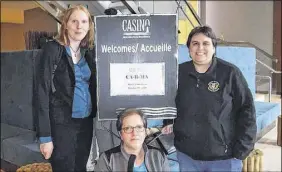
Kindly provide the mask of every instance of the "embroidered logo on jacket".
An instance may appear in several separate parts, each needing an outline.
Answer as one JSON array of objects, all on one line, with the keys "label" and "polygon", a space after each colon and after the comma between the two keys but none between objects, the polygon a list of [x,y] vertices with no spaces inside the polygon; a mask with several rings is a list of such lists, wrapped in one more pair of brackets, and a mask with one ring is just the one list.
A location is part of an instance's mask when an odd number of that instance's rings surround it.
[{"label": "embroidered logo on jacket", "polygon": [[212,92],[215,92],[219,90],[219,83],[216,81],[210,81],[208,84],[208,90]]}]

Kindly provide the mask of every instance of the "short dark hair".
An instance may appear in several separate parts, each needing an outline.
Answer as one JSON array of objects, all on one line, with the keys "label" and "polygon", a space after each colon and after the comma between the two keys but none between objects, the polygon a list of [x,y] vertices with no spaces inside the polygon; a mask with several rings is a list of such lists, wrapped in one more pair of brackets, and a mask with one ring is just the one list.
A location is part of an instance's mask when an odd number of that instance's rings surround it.
[{"label": "short dark hair", "polygon": [[186,45],[188,48],[189,49],[191,42],[193,36],[197,34],[201,33],[208,37],[212,39],[212,43],[215,49],[217,45],[217,40],[216,36],[211,27],[207,26],[198,26],[191,30],[190,35],[189,33],[188,39],[186,43]]},{"label": "short dark hair", "polygon": [[134,108],[129,108],[124,110],[118,115],[116,125],[117,131],[121,131],[123,123],[123,119],[128,116],[135,114],[139,115],[143,123],[145,129],[146,127],[147,129],[147,119],[145,115],[144,115],[142,111]]}]

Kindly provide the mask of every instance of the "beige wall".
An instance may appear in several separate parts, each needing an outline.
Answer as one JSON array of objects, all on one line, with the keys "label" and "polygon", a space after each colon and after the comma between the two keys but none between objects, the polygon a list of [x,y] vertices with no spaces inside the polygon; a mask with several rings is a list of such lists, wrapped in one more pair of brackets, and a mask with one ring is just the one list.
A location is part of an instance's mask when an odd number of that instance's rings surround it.
[{"label": "beige wall", "polygon": [[[201,1],[206,3],[205,6],[205,14],[204,16],[206,24],[211,26],[214,30],[217,36],[219,37],[223,36],[226,41],[246,41],[251,43],[255,45],[269,54],[273,56],[273,17],[274,1]],[[271,72],[265,67],[259,63],[257,63],[256,68],[259,75],[272,76]],[[268,58],[259,51],[258,50],[256,55],[259,60],[271,67],[273,67],[272,60]],[[268,91],[268,83],[265,84],[257,83],[257,91]]]},{"label": "beige wall", "polygon": [[252,43],[259,47],[265,51],[272,55],[273,51],[273,1],[206,1],[205,8],[205,16],[204,16],[206,24],[211,26],[219,38],[223,34],[225,40],[230,41],[247,41]]},{"label": "beige wall", "polygon": [[54,19],[44,11],[40,8],[35,8],[33,9],[25,10],[23,14],[24,14],[24,23],[22,24],[16,24],[8,22],[1,22],[1,52],[6,51],[16,51],[25,50],[25,40],[24,36],[25,32],[32,31],[39,31],[56,32],[57,30],[57,23],[55,19]]},{"label": "beige wall", "polygon": [[3,23],[1,23],[1,24],[1,52],[8,51],[18,51],[23,50],[25,49],[24,32],[24,25],[22,24]]},{"label": "beige wall", "polygon": [[55,19],[54,19],[48,14],[40,8],[33,8],[35,9],[25,10],[24,13],[24,26],[25,32],[30,31],[39,31],[56,32],[57,30],[57,23]]}]

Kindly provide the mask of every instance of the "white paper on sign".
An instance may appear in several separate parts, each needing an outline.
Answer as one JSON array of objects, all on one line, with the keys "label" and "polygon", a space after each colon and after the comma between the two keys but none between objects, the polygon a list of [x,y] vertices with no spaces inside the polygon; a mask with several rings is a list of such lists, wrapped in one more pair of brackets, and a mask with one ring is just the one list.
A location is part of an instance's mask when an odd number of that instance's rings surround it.
[{"label": "white paper on sign", "polygon": [[165,63],[110,63],[110,96],[119,96],[140,95],[138,96],[147,95],[165,95]]}]

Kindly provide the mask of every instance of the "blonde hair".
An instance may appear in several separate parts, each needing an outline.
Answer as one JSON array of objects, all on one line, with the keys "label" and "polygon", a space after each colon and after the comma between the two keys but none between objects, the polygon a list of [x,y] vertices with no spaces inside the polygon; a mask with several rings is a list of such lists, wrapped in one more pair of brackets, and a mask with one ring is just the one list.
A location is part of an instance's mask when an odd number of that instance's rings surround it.
[{"label": "blonde hair", "polygon": [[67,23],[72,13],[77,10],[80,10],[86,13],[88,17],[89,21],[89,30],[85,37],[83,39],[80,44],[80,46],[85,47],[91,48],[91,50],[94,46],[94,24],[92,20],[91,16],[87,8],[82,5],[77,5],[67,9],[61,14],[60,19],[62,23],[58,34],[55,39],[62,45],[70,45],[70,41],[68,36],[67,29],[66,30]]}]

